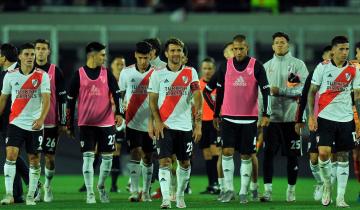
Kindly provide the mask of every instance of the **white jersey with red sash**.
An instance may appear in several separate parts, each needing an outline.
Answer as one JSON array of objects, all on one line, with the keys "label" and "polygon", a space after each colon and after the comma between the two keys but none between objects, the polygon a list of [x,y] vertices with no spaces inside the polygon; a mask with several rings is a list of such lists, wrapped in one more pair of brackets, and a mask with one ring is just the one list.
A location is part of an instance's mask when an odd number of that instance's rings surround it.
[{"label": "white jersey with red sash", "polygon": [[147,72],[142,73],[137,70],[135,65],[131,65],[123,70],[120,75],[119,86],[121,91],[125,91],[125,96],[126,116],[126,124],[129,128],[145,132],[147,132],[148,122],[150,114],[149,104],[147,91],[149,84],[149,79],[153,72],[154,72],[154,68],[150,68]]},{"label": "white jersey with red sash", "polygon": [[33,122],[40,117],[42,108],[42,100],[41,93],[50,93],[50,84],[48,74],[40,69],[35,69],[31,74],[27,75],[22,74],[19,69],[15,69],[10,71],[6,74],[4,79],[3,84],[2,94],[11,95],[12,102],[11,109],[11,113],[9,119],[9,123],[17,126],[24,130],[33,131],[32,126]]},{"label": "white jersey with red sash", "polygon": [[184,131],[188,131],[192,130],[191,100],[192,98],[191,88],[190,85],[195,82],[198,83],[199,81],[197,73],[195,69],[191,67],[184,66],[182,69],[176,72],[170,71],[167,67],[154,71],[150,78],[150,82],[148,92],[159,93],[158,104],[159,110],[161,118],[165,125],[171,129]]},{"label": "white jersey with red sash", "polygon": [[44,123],[47,128],[55,127],[57,125],[58,119],[58,112],[57,107],[56,90],[55,79],[56,77],[55,72],[56,65],[52,64],[51,64],[47,73],[48,73],[50,81],[50,87],[51,91],[50,100],[50,108],[47,116]]},{"label": "white jersey with red sash", "polygon": [[95,126],[104,127],[113,126],[115,123],[114,113],[112,110],[111,99],[111,95],[109,90],[108,83],[107,74],[108,72],[106,68],[102,67],[99,75],[97,79],[93,80],[89,78],[86,73],[82,66],[79,70],[80,80],[80,85],[78,101],[78,126]]},{"label": "white jersey with red sash", "polygon": [[318,116],[325,119],[340,122],[347,122],[353,120],[353,115],[351,93],[352,88],[360,88],[360,79],[359,70],[355,66],[346,64],[343,68],[339,68],[333,65],[331,61],[327,61],[319,64],[314,71],[311,83],[320,86],[319,93],[318,112]]}]

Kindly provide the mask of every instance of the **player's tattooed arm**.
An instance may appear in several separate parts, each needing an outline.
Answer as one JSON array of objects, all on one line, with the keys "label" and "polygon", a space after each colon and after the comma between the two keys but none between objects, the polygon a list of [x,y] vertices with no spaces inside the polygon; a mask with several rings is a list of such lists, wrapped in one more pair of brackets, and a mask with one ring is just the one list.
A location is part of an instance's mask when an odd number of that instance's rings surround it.
[{"label": "player's tattooed arm", "polygon": [[314,114],[315,97],[317,92],[318,92],[320,86],[313,84],[311,84],[308,95],[308,99],[309,115],[309,127],[310,131],[316,131],[317,129],[317,121]]},{"label": "player's tattooed arm", "polygon": [[10,95],[2,94],[1,93],[0,100],[0,116],[2,115],[6,105],[7,100],[9,96]]},{"label": "player's tattooed arm", "polygon": [[356,110],[358,114],[359,117],[360,115],[359,116],[360,111],[360,89],[354,89],[354,102]]},{"label": "player's tattooed arm", "polygon": [[126,107],[127,109],[126,104],[126,103],[124,99],[125,97],[125,91],[120,91],[119,105],[120,107],[120,115],[123,117],[125,117]]}]

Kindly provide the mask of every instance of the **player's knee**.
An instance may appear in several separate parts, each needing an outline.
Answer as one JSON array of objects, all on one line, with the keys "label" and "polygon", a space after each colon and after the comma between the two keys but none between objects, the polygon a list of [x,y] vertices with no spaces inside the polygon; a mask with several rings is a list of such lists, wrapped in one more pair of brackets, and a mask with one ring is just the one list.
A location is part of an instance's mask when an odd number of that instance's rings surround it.
[{"label": "player's knee", "polygon": [[144,157],[142,158],[144,163],[147,165],[150,165],[152,162],[152,153],[145,153]]},{"label": "player's knee", "polygon": [[349,161],[349,152],[337,152],[336,156],[338,157],[336,158],[338,162],[345,162]]},{"label": "player's knee", "polygon": [[316,153],[310,153],[310,157],[309,158],[312,165],[317,165],[318,163],[318,154]]},{"label": "player's knee", "polygon": [[247,154],[241,154],[241,156],[240,156],[242,160],[250,160],[251,159],[251,155]]},{"label": "player's knee", "polygon": [[160,168],[165,167],[170,167],[171,165],[171,161],[172,163],[171,158],[163,158],[159,160],[159,167],[162,167]]},{"label": "player's knee", "polygon": [[223,148],[222,153],[224,156],[232,156],[234,153],[234,149],[232,148]]},{"label": "player's knee", "polygon": [[131,150],[131,156],[132,160],[136,160],[140,161],[142,157],[142,151],[141,147],[138,147]]},{"label": "player's knee", "polygon": [[14,150],[11,150],[7,149],[6,152],[6,159],[10,161],[16,161],[17,157],[18,157],[18,151]]},{"label": "player's knee", "polygon": [[179,161],[180,166],[185,169],[189,168],[190,166],[190,160],[186,160],[184,161]]},{"label": "player's knee", "polygon": [[208,148],[204,149],[203,150],[203,156],[205,160],[211,160],[212,159],[212,155],[210,149]]},{"label": "player's knee", "polygon": [[36,166],[40,164],[40,154],[29,154],[29,164],[33,166]]}]

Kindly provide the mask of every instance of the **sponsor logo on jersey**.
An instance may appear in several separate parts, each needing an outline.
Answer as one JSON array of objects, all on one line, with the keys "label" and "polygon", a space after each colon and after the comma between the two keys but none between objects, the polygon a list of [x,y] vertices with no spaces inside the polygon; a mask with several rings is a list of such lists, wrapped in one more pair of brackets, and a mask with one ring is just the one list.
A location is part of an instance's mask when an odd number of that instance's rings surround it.
[{"label": "sponsor logo on jersey", "polygon": [[100,96],[101,94],[99,88],[94,85],[93,84],[90,91],[90,95],[93,96]]},{"label": "sponsor logo on jersey", "polygon": [[243,78],[244,77],[240,76],[234,81],[233,86],[239,87],[243,87],[248,85],[247,84]]}]

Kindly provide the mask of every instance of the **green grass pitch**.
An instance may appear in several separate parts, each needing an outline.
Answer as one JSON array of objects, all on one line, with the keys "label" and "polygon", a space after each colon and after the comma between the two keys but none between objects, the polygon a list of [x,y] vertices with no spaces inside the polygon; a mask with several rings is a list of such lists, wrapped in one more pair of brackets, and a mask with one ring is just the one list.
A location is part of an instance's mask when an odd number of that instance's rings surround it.
[{"label": "green grass pitch", "polygon": [[[207,184],[207,177],[199,176],[193,176],[191,179],[191,186],[193,194],[184,196],[188,209],[231,209],[262,210],[301,210],[310,209],[314,210],[319,209],[337,209],[334,204],[326,208],[321,206],[320,202],[315,202],[312,197],[314,180],[309,178],[299,178],[296,190],[297,201],[293,203],[285,203],[285,195],[287,184],[286,178],[275,178],[273,185],[273,202],[269,203],[253,202],[246,204],[240,204],[238,199],[229,203],[221,203],[215,200],[216,197],[211,195],[200,195],[199,192],[203,190]],[[110,193],[111,204],[100,204],[97,194],[97,204],[91,205],[85,203],[86,194],[77,192],[83,181],[82,176],[77,175],[73,176],[72,175],[66,176],[60,175],[54,177],[53,184],[54,201],[50,203],[39,202],[36,206],[25,206],[25,204],[16,204],[8,206],[1,206],[0,209],[19,209],[23,210],[27,209],[50,210],[54,210],[58,209],[65,210],[80,210],[96,209],[100,210],[107,209],[160,209],[160,200],[153,200],[153,202],[130,203],[127,199],[129,194],[125,189],[127,181],[127,177],[120,177],[118,184],[122,192],[118,193]],[[348,187],[346,193],[346,200],[352,209],[360,209],[360,204],[356,200],[360,189],[360,185],[354,178],[348,181]],[[4,196],[4,178],[1,176],[0,194]],[[240,178],[235,176],[235,190],[239,190]],[[157,188],[159,184],[154,184],[153,189]],[[263,186],[261,186],[259,191],[263,191]],[[176,208],[174,202],[171,208]],[[335,199],[336,193],[334,193],[333,200]],[[259,183],[263,183],[261,177]],[[107,185],[109,187],[109,178]]]}]

